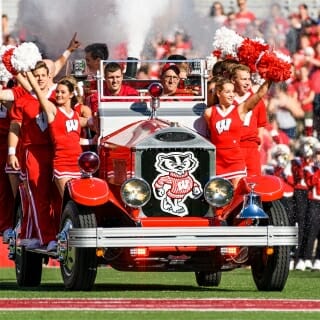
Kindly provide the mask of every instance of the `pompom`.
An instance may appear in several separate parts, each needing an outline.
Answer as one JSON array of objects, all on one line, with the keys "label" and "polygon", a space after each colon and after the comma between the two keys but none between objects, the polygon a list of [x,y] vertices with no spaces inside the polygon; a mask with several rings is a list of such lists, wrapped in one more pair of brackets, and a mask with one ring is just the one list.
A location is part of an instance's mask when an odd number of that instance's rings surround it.
[{"label": "pompom", "polygon": [[0,81],[2,81],[6,82],[12,78],[12,74],[10,73],[6,67],[3,62],[3,56],[7,50],[8,51],[10,49],[15,48],[14,46],[10,45],[1,45],[0,48]]},{"label": "pompom", "polygon": [[11,62],[11,60],[13,53],[15,49],[16,48],[10,48],[4,52],[2,56],[2,61],[7,70],[12,74],[15,75],[18,73],[16,69],[13,66]]},{"label": "pompom", "polygon": [[237,51],[238,47],[242,42],[245,39],[238,34],[234,31],[225,27],[220,27],[222,28],[217,29],[214,36],[213,47],[213,55],[214,55],[221,59],[232,58],[237,58]]},{"label": "pompom", "polygon": [[269,45],[256,41],[246,38],[241,44],[238,49],[237,55],[238,55],[239,62],[248,66],[253,73],[257,72],[256,67],[257,60],[258,60],[262,52],[263,52],[269,49]]},{"label": "pompom", "polygon": [[257,70],[262,78],[270,80],[276,82],[281,82],[286,80],[290,78],[291,74],[291,64],[283,60],[278,58],[276,54],[273,52],[265,52],[265,53],[257,64]]},{"label": "pompom", "polygon": [[216,30],[213,43],[213,55],[220,59],[232,58],[249,67],[251,72],[258,74],[260,78],[277,82],[287,80],[291,75],[291,58],[279,52],[271,50],[270,46],[261,38],[252,39],[248,38],[244,38],[237,34],[236,32],[225,27]]},{"label": "pompom", "polygon": [[0,60],[2,60],[2,58],[5,52],[10,49],[13,48],[15,48],[15,46],[9,45],[1,45],[0,48]]},{"label": "pompom", "polygon": [[14,50],[11,60],[12,66],[14,67],[16,71],[21,72],[29,71],[29,70],[33,69],[38,61],[42,60],[42,58],[40,52],[38,48],[34,43],[30,42],[24,42]]},{"label": "pompom", "polygon": [[7,82],[12,78],[12,75],[7,69],[3,63],[0,63],[0,81]]}]

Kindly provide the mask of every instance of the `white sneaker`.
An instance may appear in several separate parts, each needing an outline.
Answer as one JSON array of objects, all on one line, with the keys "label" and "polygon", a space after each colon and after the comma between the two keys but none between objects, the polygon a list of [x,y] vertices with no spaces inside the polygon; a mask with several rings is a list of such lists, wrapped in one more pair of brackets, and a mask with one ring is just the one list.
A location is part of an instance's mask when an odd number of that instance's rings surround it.
[{"label": "white sneaker", "polygon": [[313,265],[312,268],[313,271],[320,271],[320,259],[316,259],[318,260],[315,260]]},{"label": "white sneaker", "polygon": [[295,265],[294,259],[291,259],[289,265],[289,269],[290,271],[294,270],[294,263]]},{"label": "white sneaker", "polygon": [[305,261],[305,269],[312,269],[312,265],[313,267],[312,262],[312,261],[308,259],[306,260]]},{"label": "white sneaker", "polygon": [[56,251],[57,247],[57,242],[53,240],[52,241],[51,240],[47,246],[46,252],[47,251],[48,252],[52,252]]},{"label": "white sneaker", "polygon": [[304,260],[300,259],[299,260],[295,268],[295,270],[304,271],[305,271],[305,264]]}]

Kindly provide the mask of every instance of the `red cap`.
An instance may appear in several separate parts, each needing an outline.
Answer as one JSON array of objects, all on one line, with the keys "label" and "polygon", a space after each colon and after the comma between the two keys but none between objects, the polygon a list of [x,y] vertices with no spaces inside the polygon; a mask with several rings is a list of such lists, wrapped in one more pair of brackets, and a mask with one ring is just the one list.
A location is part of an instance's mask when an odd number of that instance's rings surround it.
[{"label": "red cap", "polygon": [[166,63],[163,67],[162,69],[161,76],[167,71],[170,69],[173,70],[179,77],[180,70],[178,66],[174,63]]}]

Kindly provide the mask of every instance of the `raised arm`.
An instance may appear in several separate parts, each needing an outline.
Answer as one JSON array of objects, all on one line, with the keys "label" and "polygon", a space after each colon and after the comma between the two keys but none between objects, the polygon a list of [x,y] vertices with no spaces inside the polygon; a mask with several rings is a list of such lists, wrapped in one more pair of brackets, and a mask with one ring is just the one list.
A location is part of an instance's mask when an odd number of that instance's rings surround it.
[{"label": "raised arm", "polygon": [[54,62],[55,68],[54,78],[60,72],[63,67],[70,56],[72,52],[79,48],[81,44],[77,39],[77,32],[75,32],[67,48],[59,58]]},{"label": "raised arm", "polygon": [[36,79],[31,71],[27,71],[29,72],[26,72],[27,78],[38,99],[40,103],[41,107],[46,114],[48,119],[48,123],[50,123],[54,120],[56,113],[56,107],[51,101],[50,102],[46,96],[45,92],[43,92],[40,88]]},{"label": "raised arm", "polygon": [[238,106],[240,115],[243,116],[255,107],[258,103],[265,95],[267,93],[270,86],[272,82],[266,80],[260,87],[256,93],[255,93],[244,102]]}]

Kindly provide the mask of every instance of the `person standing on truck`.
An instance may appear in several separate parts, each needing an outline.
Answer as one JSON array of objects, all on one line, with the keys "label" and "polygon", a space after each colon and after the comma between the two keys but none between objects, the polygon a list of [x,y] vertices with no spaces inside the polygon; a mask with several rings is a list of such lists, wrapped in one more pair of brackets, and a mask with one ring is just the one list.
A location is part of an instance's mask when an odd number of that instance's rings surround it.
[{"label": "person standing on truck", "polygon": [[[28,193],[29,203],[29,212],[24,215],[22,222],[22,228],[20,236],[20,245],[24,245],[29,248],[35,248],[48,245],[56,236],[59,224],[54,213],[52,202],[53,189],[52,176],[52,168],[53,148],[49,133],[46,116],[42,111],[38,100],[24,88],[19,86],[0,92],[0,96],[6,100],[15,102],[11,109],[10,114],[11,120],[8,138],[8,163],[12,168],[17,170],[21,168],[21,177]],[[48,68],[44,62],[39,61],[34,70],[40,88],[48,99],[55,99],[55,92],[50,85]],[[21,145],[22,150],[21,159],[18,159],[16,153],[18,141]]]},{"label": "person standing on truck", "polygon": [[[6,166],[8,146],[7,139],[10,123],[9,112],[12,102],[7,103],[3,101],[0,101],[0,166],[1,170],[0,175],[0,201],[1,205],[0,222],[0,235],[1,233],[5,239],[8,232],[12,226],[13,221],[14,199],[13,189],[11,187],[10,179],[8,175],[5,170]],[[7,84],[5,81],[2,86],[0,84],[0,88],[6,88]]]},{"label": "person standing on truck", "polygon": [[108,47],[105,43],[93,43],[88,45],[84,48],[86,65],[90,73],[90,75],[95,76],[100,69],[100,64],[101,60],[107,60],[109,56],[109,52]]},{"label": "person standing on truck", "polygon": [[[267,113],[264,101],[261,99],[255,108],[247,113],[243,122],[242,133],[240,141],[241,150],[242,150],[246,165],[248,176],[257,175],[261,175],[262,171],[261,166],[261,158],[259,148],[264,130],[263,129],[267,124]],[[231,74],[230,76],[234,84],[235,92],[235,103],[240,104],[254,94],[252,90],[252,81],[249,67],[242,64],[234,66],[231,70]]]},{"label": "person standing on truck", "polygon": [[245,101],[236,106],[234,103],[235,92],[234,91],[234,84],[230,79],[222,78],[217,81],[215,87],[215,94],[218,103],[206,109],[204,113],[210,132],[210,140],[216,147],[216,175],[230,180],[236,186],[240,178],[247,175],[245,161],[242,154],[240,144],[243,122],[247,113],[255,108],[257,104],[267,92],[270,84],[270,81],[265,81],[258,91]]},{"label": "person standing on truck", "polygon": [[65,77],[59,80],[56,89],[56,96],[55,103],[47,99],[46,95],[42,91],[38,84],[34,75],[29,70],[27,77],[32,87],[40,102],[41,107],[46,115],[49,127],[50,136],[53,142],[54,147],[53,168],[53,176],[62,199],[66,182],[71,179],[80,177],[80,170],[78,164],[78,159],[82,151],[80,144],[80,137],[81,127],[87,126],[88,118],[81,118],[75,108],[78,103],[77,96],[80,96],[80,91],[72,77]]}]

